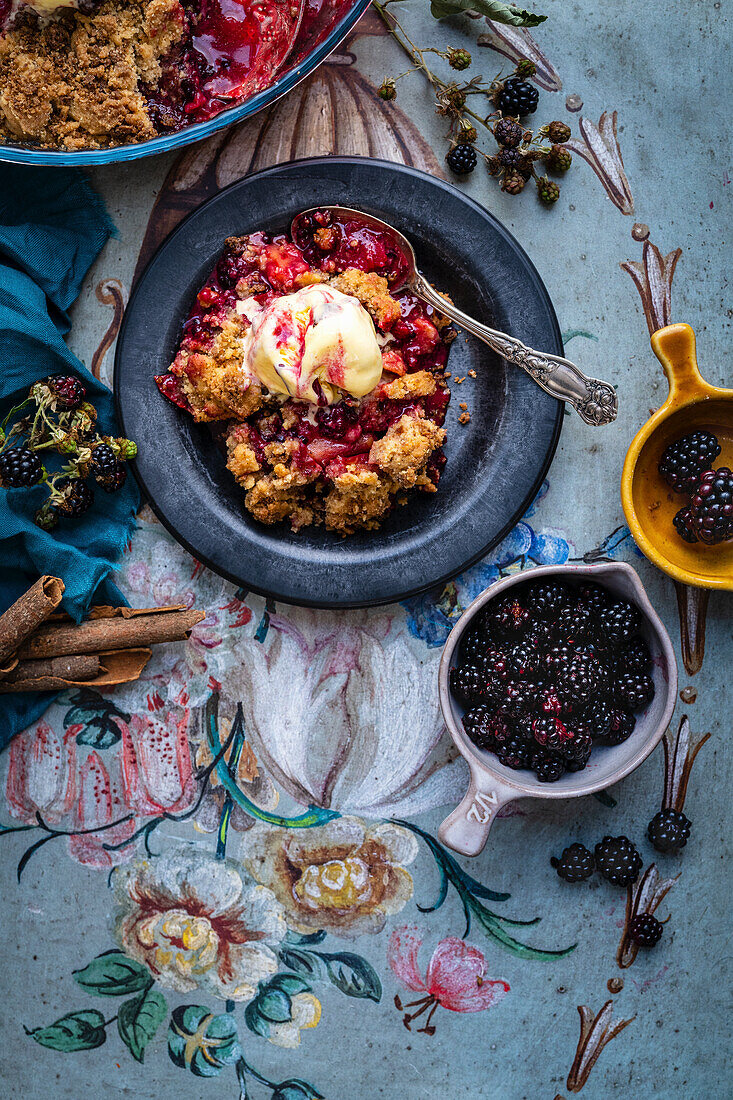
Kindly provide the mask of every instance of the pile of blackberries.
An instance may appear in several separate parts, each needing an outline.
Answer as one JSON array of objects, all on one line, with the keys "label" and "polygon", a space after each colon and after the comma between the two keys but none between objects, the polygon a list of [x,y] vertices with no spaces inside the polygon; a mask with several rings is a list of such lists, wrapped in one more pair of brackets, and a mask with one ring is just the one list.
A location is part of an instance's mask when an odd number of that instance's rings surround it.
[{"label": "pile of blackberries", "polygon": [[713,468],[712,463],[722,451],[716,435],[706,430],[698,430],[671,443],[664,451],[658,465],[659,472],[673,491],[688,496],[691,503],[674,514],[673,524],[679,536],[686,542],[713,545],[733,539],[733,472],[727,467]]},{"label": "pile of blackberries", "polygon": [[462,721],[467,735],[479,748],[494,752],[502,764],[513,769],[531,769],[542,783],[557,781],[567,771],[576,772],[586,767],[595,742],[618,745],[632,734],[636,720],[634,712],[646,707],[654,695],[651,653],[640,632],[643,623],[638,609],[592,581],[574,585],[553,580],[537,580],[512,588],[506,596],[491,601],[473,621],[461,641],[458,662],[450,671],[450,686],[457,700],[467,708]]}]

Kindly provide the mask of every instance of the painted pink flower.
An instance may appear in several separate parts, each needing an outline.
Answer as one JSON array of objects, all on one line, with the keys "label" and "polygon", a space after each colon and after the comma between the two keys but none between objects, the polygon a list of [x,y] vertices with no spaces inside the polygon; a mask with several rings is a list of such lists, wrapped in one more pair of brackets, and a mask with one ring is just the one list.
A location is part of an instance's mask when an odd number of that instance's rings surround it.
[{"label": "painted pink flower", "polygon": [[[76,803],[73,827],[78,833],[69,837],[69,852],[77,862],[98,869],[109,869],[131,857],[134,851],[134,844],[116,851],[110,851],[103,846],[118,844],[130,838],[137,826],[123,793],[121,781],[112,779],[99,753],[95,750],[88,755],[78,774],[78,797]],[[103,828],[117,821],[122,822],[112,828]]]},{"label": "painted pink flower", "polygon": [[34,729],[28,728],[13,739],[8,750],[9,762],[6,786],[6,797],[10,815],[26,823],[35,823],[37,811],[49,825],[57,824],[71,811],[76,795],[76,735],[79,727],[71,727],[61,737],[44,721],[40,721]]},{"label": "painted pink flower", "polygon": [[179,720],[170,712],[160,715],[134,715],[127,724],[120,723],[122,734],[122,779],[125,803],[140,816],[154,816],[164,812],[173,813],[187,809],[192,805],[196,795],[196,782],[193,771],[187,733],[188,729],[189,712],[185,710]]},{"label": "painted pink flower", "polygon": [[437,945],[423,977],[418,964],[418,953],[423,941],[415,927],[404,926],[394,930],[390,938],[388,953],[388,961],[397,978],[412,991],[424,993],[423,997],[403,1005],[399,996],[395,996],[395,1005],[401,1011],[405,1008],[415,1009],[403,1016],[403,1022],[409,1031],[412,1020],[428,1011],[424,1026],[418,1030],[432,1035],[436,1029],[431,1024],[432,1016],[439,1005],[453,1012],[479,1012],[494,1006],[510,989],[508,982],[486,977],[486,958],[479,949],[456,937],[447,937]]}]

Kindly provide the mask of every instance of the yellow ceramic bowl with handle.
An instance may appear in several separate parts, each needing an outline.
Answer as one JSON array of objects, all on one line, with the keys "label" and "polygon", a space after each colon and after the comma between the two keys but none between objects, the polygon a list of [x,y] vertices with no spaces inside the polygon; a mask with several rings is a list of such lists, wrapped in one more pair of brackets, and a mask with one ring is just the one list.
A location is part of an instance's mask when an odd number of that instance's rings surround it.
[{"label": "yellow ceramic bowl with handle", "polygon": [[637,433],[627,453],[622,474],[621,493],[625,516],[636,543],[650,561],[677,581],[689,586],[713,589],[733,590],[733,541],[711,546],[701,543],[688,544],[677,534],[672,521],[676,511],[686,506],[688,498],[672,491],[657,470],[664,449],[671,443],[695,430],[706,429],[715,434],[721,444],[721,453],[715,461],[715,468],[723,466],[733,469],[733,390],[713,386],[704,380],[697,366],[694,330],[689,325],[677,323],[658,330],[651,336],[651,345],[665,372],[669,385],[668,399]]}]

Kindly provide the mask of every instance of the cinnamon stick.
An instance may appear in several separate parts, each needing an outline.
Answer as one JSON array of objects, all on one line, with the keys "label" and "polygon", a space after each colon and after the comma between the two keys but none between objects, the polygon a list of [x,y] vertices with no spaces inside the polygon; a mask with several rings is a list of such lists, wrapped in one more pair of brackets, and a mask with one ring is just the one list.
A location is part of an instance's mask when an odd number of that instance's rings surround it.
[{"label": "cinnamon stick", "polygon": [[60,603],[65,587],[63,582],[60,578],[44,575],[0,617],[0,665],[6,669],[13,668],[12,658],[16,649],[34,630],[50,616]]},{"label": "cinnamon stick", "polygon": [[101,664],[99,657],[94,655],[74,655],[70,656],[35,660],[21,661],[13,670],[2,679],[2,683],[20,683],[24,681],[51,678],[74,682],[91,680],[99,675]]},{"label": "cinnamon stick", "polygon": [[4,680],[0,680],[0,693],[55,691],[78,687],[92,688],[101,691],[111,688],[118,684],[130,682],[138,679],[152,655],[152,650],[148,648],[136,648],[110,652],[99,653],[99,674],[91,680],[73,680],[55,676],[44,676],[33,679],[21,680],[14,683]]},{"label": "cinnamon stick", "polygon": [[20,646],[17,656],[21,659],[35,659],[61,656],[71,654],[99,654],[104,651],[143,647],[158,643],[184,640],[189,637],[193,627],[205,617],[204,611],[153,609],[130,617],[120,615],[102,618],[92,618],[79,624],[61,622],[44,624]]}]

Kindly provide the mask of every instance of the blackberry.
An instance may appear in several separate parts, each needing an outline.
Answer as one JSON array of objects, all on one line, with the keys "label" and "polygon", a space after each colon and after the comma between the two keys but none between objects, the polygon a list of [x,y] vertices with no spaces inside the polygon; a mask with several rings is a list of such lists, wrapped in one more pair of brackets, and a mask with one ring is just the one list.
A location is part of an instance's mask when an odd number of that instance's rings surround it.
[{"label": "blackberry", "polygon": [[540,752],[533,755],[532,760],[532,766],[537,778],[541,782],[554,782],[560,779],[564,773],[565,767],[563,760],[560,757],[550,753],[544,753]]},{"label": "blackberry", "polygon": [[508,740],[510,734],[510,730],[503,717],[490,706],[485,704],[480,704],[466,713],[463,718],[464,729],[470,740],[480,748],[487,749],[494,749],[497,743]]},{"label": "blackberry", "polygon": [[555,681],[561,670],[567,666],[578,655],[579,649],[574,645],[566,643],[557,643],[549,648],[544,655],[542,661],[546,674]]},{"label": "blackberry", "polygon": [[651,653],[647,644],[642,637],[635,637],[622,648],[619,657],[620,670],[627,672],[634,672],[648,675],[652,666]]},{"label": "blackberry", "polygon": [[561,583],[549,581],[550,582],[540,582],[530,585],[526,593],[526,604],[534,616],[542,620],[554,620],[562,609],[569,606],[572,602],[572,595],[568,587]]},{"label": "blackberry", "polygon": [[486,669],[487,675],[491,675],[498,680],[504,680],[508,678],[510,674],[509,662],[506,654],[494,648],[491,648],[487,650],[482,659],[482,663]]},{"label": "blackberry", "polygon": [[531,728],[533,738],[541,747],[556,751],[560,751],[568,738],[568,729],[561,720],[555,716],[549,715],[542,715],[532,719]]},{"label": "blackberry", "polygon": [[733,473],[728,467],[721,467],[716,470],[709,470],[703,474],[691,498],[692,524],[698,540],[708,545],[714,545],[733,538]]},{"label": "blackberry", "polygon": [[38,455],[25,447],[15,447],[0,454],[0,482],[4,488],[14,488],[29,487],[36,484],[41,478],[43,474],[43,467]]},{"label": "blackberry", "polygon": [[449,678],[451,690],[461,703],[471,706],[479,702],[487,697],[485,672],[480,665],[471,663],[455,668],[451,668]]},{"label": "blackberry", "polygon": [[56,403],[59,408],[68,409],[76,408],[84,399],[86,395],[86,389],[79,379],[71,375],[54,375],[46,378],[45,383],[56,398]]},{"label": "blackberry", "polygon": [[621,744],[629,737],[635,728],[636,720],[634,715],[627,711],[620,709],[614,709],[610,726],[605,736],[608,744],[614,746]]},{"label": "blackberry", "polygon": [[573,735],[563,744],[562,751],[567,760],[571,761],[584,767],[587,763],[592,751],[592,736],[588,731],[581,727],[577,727],[574,731],[567,731]]},{"label": "blackberry", "polygon": [[702,472],[711,469],[713,462],[721,452],[721,447],[716,437],[710,431],[700,430],[684,436],[666,447],[658,465],[658,470],[668,485],[676,492],[692,494]]},{"label": "blackberry", "polygon": [[513,148],[519,145],[523,137],[524,129],[519,123],[509,118],[500,118],[494,127],[493,133],[496,140],[500,145],[506,148]]},{"label": "blackberry", "polygon": [[612,883],[619,886],[626,886],[636,881],[643,864],[642,859],[632,842],[625,836],[615,837],[605,836],[595,847],[595,855],[596,865],[602,876]]},{"label": "blackberry", "polygon": [[678,511],[673,518],[673,525],[679,536],[685,541],[689,543],[696,543],[698,540],[694,524],[692,511],[689,506]]},{"label": "blackberry", "polygon": [[684,813],[671,809],[663,809],[656,814],[648,824],[647,835],[654,848],[659,852],[676,854],[685,846],[691,830],[691,823]]},{"label": "blackberry", "polygon": [[110,493],[118,491],[124,486],[127,476],[127,468],[124,463],[117,461],[113,470],[107,477],[98,479],[100,485],[105,492]]},{"label": "blackberry", "polygon": [[[554,645],[554,636],[550,622],[541,621],[539,622],[532,622],[529,628],[529,632],[525,635],[524,642],[538,651],[540,664],[542,663],[542,654]],[[529,615],[533,615],[532,611]]]},{"label": "blackberry", "polygon": [[540,201],[547,205],[551,205],[558,201],[560,193],[560,187],[554,182],[549,180],[546,175],[537,180],[537,190]]},{"label": "blackberry", "polygon": [[514,770],[530,768],[534,751],[532,744],[517,734],[513,734],[502,744],[497,745],[496,754],[501,763]]},{"label": "blackberry", "polygon": [[539,94],[538,89],[528,82],[516,77],[512,77],[504,82],[503,86],[496,99],[496,105],[503,115],[513,117],[522,117],[535,112],[538,106]]},{"label": "blackberry", "polygon": [[601,645],[620,645],[629,640],[638,633],[641,626],[641,617],[637,607],[625,601],[617,601],[599,612],[595,619],[595,629],[594,638],[598,640]]},{"label": "blackberry", "polygon": [[475,149],[472,144],[463,142],[458,144],[451,149],[446,157],[446,162],[453,173],[460,175],[464,175],[469,174],[474,171],[477,163],[477,154]]},{"label": "blackberry", "polygon": [[560,715],[565,708],[562,700],[561,700],[556,686],[550,686],[543,689],[540,694],[538,701],[540,710],[545,714],[554,715]]},{"label": "blackberry", "polygon": [[509,194],[514,195],[519,194],[524,188],[526,181],[520,171],[514,169],[505,171],[501,186],[501,190]]},{"label": "blackberry", "polygon": [[520,149],[516,148],[503,148],[499,153],[497,158],[501,166],[507,169],[518,169],[522,164],[524,160],[524,155]]},{"label": "blackberry", "polygon": [[538,671],[540,663],[540,654],[537,646],[530,641],[525,639],[508,648],[506,652],[507,663],[511,676],[523,678],[531,676]]},{"label": "blackberry", "polygon": [[461,640],[460,647],[460,651],[464,660],[469,661],[484,656],[489,649],[491,644],[485,633],[479,628],[466,632]]},{"label": "blackberry", "polygon": [[489,624],[503,637],[508,638],[519,635],[529,620],[529,612],[517,596],[508,596],[497,603],[490,613]]},{"label": "blackberry", "polygon": [[553,144],[549,153],[545,158],[545,162],[550,170],[558,172],[565,172],[572,166],[572,154],[561,145]]},{"label": "blackberry", "polygon": [[653,681],[648,675],[636,672],[623,672],[615,682],[614,689],[616,697],[627,710],[638,710],[650,701],[655,694]]},{"label": "blackberry", "polygon": [[577,654],[568,664],[558,670],[557,688],[561,700],[566,699],[571,703],[578,705],[587,702],[598,690],[604,681],[603,670],[598,661]]},{"label": "blackberry", "polygon": [[59,521],[58,511],[48,501],[34,514],[34,523],[42,529],[46,531],[51,531],[58,525]]},{"label": "blackberry", "polygon": [[607,590],[595,583],[586,583],[581,586],[578,595],[579,603],[586,608],[592,613],[596,613],[606,608],[609,604],[609,596]]},{"label": "blackberry", "polygon": [[591,701],[583,711],[583,720],[593,737],[605,737],[609,732],[617,712],[607,700],[600,698]]},{"label": "blackberry", "polygon": [[636,944],[647,947],[653,947],[659,942],[663,931],[663,924],[651,914],[638,914],[629,922],[628,935]]},{"label": "blackberry", "polygon": [[102,443],[96,446],[92,451],[89,466],[90,472],[93,473],[98,481],[111,476],[115,470],[117,462],[117,458],[112,448],[108,444]]},{"label": "blackberry", "polygon": [[537,687],[529,681],[508,681],[505,686],[506,701],[510,715],[519,716],[527,714],[536,709],[538,694]]},{"label": "blackberry", "polygon": [[579,644],[589,636],[592,626],[590,609],[582,604],[577,603],[564,608],[560,612],[554,624],[555,635],[561,640],[575,645]]},{"label": "blackberry", "polygon": [[595,862],[593,854],[583,845],[579,843],[574,843],[563,850],[561,857],[551,857],[550,862],[557,872],[558,876],[567,882],[572,883],[587,880],[595,872]]},{"label": "blackberry", "polygon": [[94,504],[94,492],[86,481],[76,478],[62,478],[56,484],[57,489],[65,492],[63,499],[56,504],[57,509],[68,517],[77,518],[82,515]]},{"label": "blackberry", "polygon": [[571,133],[570,127],[560,121],[552,121],[547,128],[548,136],[553,144],[561,144],[569,140]]}]

